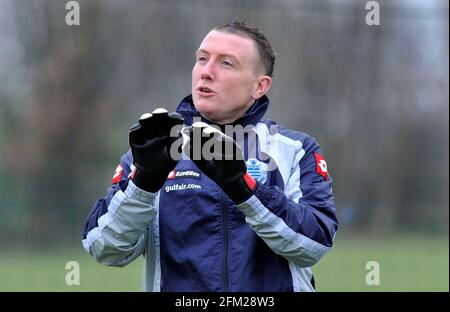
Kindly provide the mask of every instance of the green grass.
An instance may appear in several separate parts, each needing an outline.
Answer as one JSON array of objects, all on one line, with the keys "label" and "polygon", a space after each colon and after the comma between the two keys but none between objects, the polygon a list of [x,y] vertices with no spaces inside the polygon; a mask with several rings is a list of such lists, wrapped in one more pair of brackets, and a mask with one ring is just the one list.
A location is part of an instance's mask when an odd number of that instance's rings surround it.
[{"label": "green grass", "polygon": [[[108,267],[98,263],[80,248],[79,250],[55,250],[43,253],[16,253],[0,254],[0,291],[141,291],[141,275],[143,267],[143,257],[139,258],[127,266],[122,268]],[[80,285],[68,286],[66,283],[66,275],[71,271],[66,269],[66,263],[70,261],[76,261],[79,263],[80,277]]]},{"label": "green grass", "polygon": [[[318,291],[362,291],[366,292],[379,291],[449,291],[449,238],[408,236],[397,236],[391,237],[387,236],[380,239],[337,237],[333,248],[314,268]],[[366,285],[366,275],[371,271],[365,268],[368,261],[376,261],[379,265],[379,279],[380,285]]]},{"label": "green grass", "polygon": [[[314,267],[317,291],[449,291],[449,251],[448,238],[404,237],[393,236],[375,240],[366,238],[337,237],[334,248]],[[104,266],[95,262],[89,255],[80,249],[62,249],[36,253],[28,252],[0,252],[0,291],[141,291],[142,257],[136,260],[125,268],[113,268]],[[80,286],[69,286],[65,284],[66,275],[69,271],[65,268],[67,261],[77,261],[80,266]],[[368,261],[378,261],[380,268],[380,286],[368,286],[365,282],[368,271],[365,267]]]}]

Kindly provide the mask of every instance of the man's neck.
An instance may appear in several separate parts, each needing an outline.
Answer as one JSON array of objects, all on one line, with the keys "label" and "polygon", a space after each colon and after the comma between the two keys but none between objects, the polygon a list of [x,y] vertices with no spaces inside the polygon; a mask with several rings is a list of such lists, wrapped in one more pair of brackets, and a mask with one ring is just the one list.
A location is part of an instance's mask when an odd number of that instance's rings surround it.
[{"label": "man's neck", "polygon": [[232,125],[236,123],[236,121],[243,117],[250,108],[255,104],[257,100],[253,100],[252,102],[245,106],[245,107],[234,114],[234,117],[221,120],[212,120],[202,115],[202,117],[208,121],[208,123],[211,123],[218,126],[222,129],[225,125]]}]

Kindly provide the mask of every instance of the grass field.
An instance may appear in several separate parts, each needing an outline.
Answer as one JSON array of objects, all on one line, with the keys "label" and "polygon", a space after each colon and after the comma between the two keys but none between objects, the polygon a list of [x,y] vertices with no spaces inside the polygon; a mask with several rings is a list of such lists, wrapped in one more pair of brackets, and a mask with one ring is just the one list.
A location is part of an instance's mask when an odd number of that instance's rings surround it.
[{"label": "grass field", "polygon": [[[376,240],[359,238],[338,237],[333,248],[314,268],[317,291],[449,291],[449,238],[401,237],[394,238],[385,238]],[[143,260],[140,258],[125,268],[114,268],[106,267],[97,263],[80,247],[74,249],[54,250],[43,253],[0,252],[0,291],[140,291]],[[80,266],[80,286],[68,286],[65,282],[68,271],[65,264],[69,261],[77,261]],[[375,261],[379,262],[380,285],[370,286],[366,284],[366,274],[370,272],[366,268],[367,261]]]},{"label": "grass field", "polygon": [[[315,267],[316,282],[318,291],[444,291],[449,291],[449,238],[401,237],[392,238],[386,237],[382,239],[351,239],[338,237],[333,248]],[[366,285],[366,275],[370,272],[366,268],[367,261],[375,261],[379,262],[380,285]]]}]

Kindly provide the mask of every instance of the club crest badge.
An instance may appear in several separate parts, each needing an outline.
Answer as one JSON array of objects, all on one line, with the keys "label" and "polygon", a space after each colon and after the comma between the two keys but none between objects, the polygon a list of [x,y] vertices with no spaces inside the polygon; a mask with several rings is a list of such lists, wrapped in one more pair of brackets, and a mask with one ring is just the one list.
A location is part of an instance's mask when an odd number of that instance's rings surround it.
[{"label": "club crest badge", "polygon": [[247,172],[256,180],[261,183],[265,183],[267,179],[268,165],[265,163],[258,160],[254,158],[251,158],[246,161],[247,168]]}]

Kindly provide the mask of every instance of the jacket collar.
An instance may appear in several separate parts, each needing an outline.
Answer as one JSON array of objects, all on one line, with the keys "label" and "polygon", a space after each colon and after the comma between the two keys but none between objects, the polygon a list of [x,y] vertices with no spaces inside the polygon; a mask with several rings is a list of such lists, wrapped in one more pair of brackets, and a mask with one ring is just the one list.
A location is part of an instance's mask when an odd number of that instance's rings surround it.
[{"label": "jacket collar", "polygon": [[[244,127],[248,125],[256,125],[261,119],[264,115],[267,110],[270,103],[268,97],[264,95],[260,98],[256,100],[254,104],[249,108],[245,114],[234,122],[233,121],[233,125],[238,124],[242,125]],[[185,124],[189,126],[192,125],[194,117],[198,117],[202,119],[200,120],[209,124],[214,124],[214,123],[200,115],[193,104],[192,95],[187,95],[181,102],[178,106],[176,111],[183,116]]]}]

